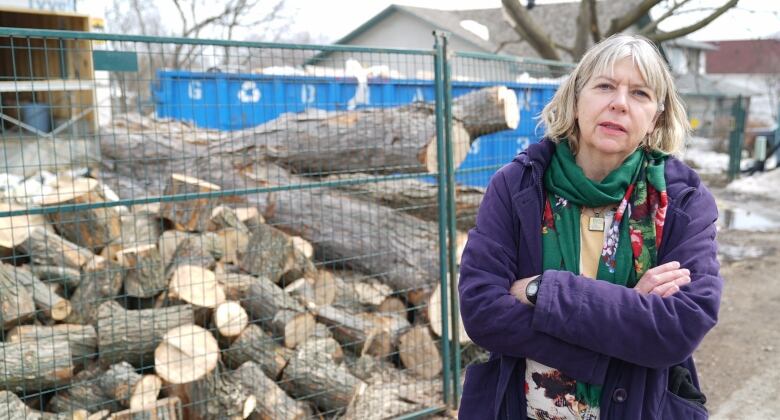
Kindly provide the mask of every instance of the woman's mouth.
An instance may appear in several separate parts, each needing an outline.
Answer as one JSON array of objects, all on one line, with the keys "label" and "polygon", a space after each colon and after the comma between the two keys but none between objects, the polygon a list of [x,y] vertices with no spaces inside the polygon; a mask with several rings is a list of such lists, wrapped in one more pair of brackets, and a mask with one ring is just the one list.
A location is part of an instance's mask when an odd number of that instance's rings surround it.
[{"label": "woman's mouth", "polygon": [[598,126],[602,128],[605,131],[609,133],[613,133],[618,134],[626,133],[628,131],[621,125],[616,123],[608,122],[602,122],[604,123],[599,123]]}]

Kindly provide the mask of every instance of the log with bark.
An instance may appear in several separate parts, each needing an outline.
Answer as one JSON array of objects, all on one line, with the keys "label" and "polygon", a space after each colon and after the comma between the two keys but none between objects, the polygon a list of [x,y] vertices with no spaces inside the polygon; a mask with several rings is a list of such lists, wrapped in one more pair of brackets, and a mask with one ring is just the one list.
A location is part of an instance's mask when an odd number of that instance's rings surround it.
[{"label": "log with bark", "polygon": [[142,408],[125,410],[111,414],[110,420],[184,420],[182,412],[181,401],[175,397],[169,397],[155,401],[151,406]]},{"label": "log with bark", "polygon": [[188,386],[189,411],[192,419],[199,420],[223,419],[236,420],[245,419],[256,409],[257,400],[253,392],[245,387],[239,376],[232,375],[223,367],[219,366],[218,368]]},{"label": "log with bark", "polygon": [[[25,242],[30,234],[31,229],[43,227],[46,222],[44,216],[36,214],[24,214],[13,216],[0,218],[0,249],[2,249],[4,254],[8,253],[14,248]],[[18,211],[27,210],[29,207],[16,204],[11,201],[3,200],[0,204],[0,212]]]},{"label": "log with bark", "polygon": [[75,269],[80,269],[95,257],[94,253],[88,249],[80,246],[63,238],[50,230],[40,226],[37,226],[30,229],[29,234],[24,241],[19,243],[17,257],[25,256],[29,257],[31,264],[38,266],[52,266],[65,267]]},{"label": "log with bark", "polygon": [[[363,173],[331,175],[322,178],[323,181],[356,181],[339,185],[338,189],[349,193],[354,198],[378,203],[428,221],[439,222],[439,188],[437,184],[417,179],[400,179],[387,182],[376,182],[372,183],[356,182],[373,176]],[[476,221],[476,214],[485,192],[485,188],[460,185],[455,185],[456,226],[460,230],[466,231],[474,226]]]},{"label": "log with bark", "polygon": [[119,295],[123,284],[124,269],[118,263],[100,256],[95,256],[85,266],[80,283],[70,299],[72,310],[66,321],[70,323],[94,324],[98,316],[98,308],[102,303],[113,299]]},{"label": "log with bark", "polygon": [[513,130],[517,128],[520,120],[520,111],[517,96],[514,91],[504,86],[494,86],[473,91],[457,97],[453,100],[452,109],[453,118],[462,122],[465,129],[473,139],[484,135],[506,130]]},{"label": "log with bark", "polygon": [[254,320],[258,320],[278,337],[282,338],[284,345],[289,348],[295,347],[313,333],[315,326],[314,317],[295,299],[274,283],[263,277],[257,277],[249,286],[247,291],[243,298],[242,303]]},{"label": "log with bark", "polygon": [[65,413],[51,413],[35,410],[26,405],[16,394],[8,391],[0,391],[0,419],[7,420],[87,420],[89,413],[85,410],[77,410]]},{"label": "log with bark", "polygon": [[97,335],[94,327],[90,325],[72,324],[57,324],[52,326],[30,325],[24,325],[18,326],[10,330],[6,336],[6,341],[10,343],[19,343],[23,342],[36,343],[54,341],[61,342],[59,341],[68,342],[73,363],[78,366],[83,366],[89,364],[97,355]]},{"label": "log with bark", "polygon": [[240,267],[251,274],[264,276],[271,279],[274,283],[278,283],[283,274],[293,268],[295,263],[295,256],[293,243],[290,236],[270,225],[262,224],[255,228],[244,252],[240,257]]},{"label": "log with bark", "polygon": [[74,373],[74,367],[69,343],[64,340],[59,340],[51,338],[40,338],[34,341],[23,341],[15,343],[7,342],[0,342],[0,352],[3,356],[3,362],[0,366],[0,388],[16,392],[30,392],[43,390],[68,383]]},{"label": "log with bark", "polygon": [[100,377],[105,371],[98,365],[88,365],[85,369],[81,371],[72,378],[71,385],[56,392],[49,401],[48,410],[59,413],[64,413],[74,409],[82,409],[91,412],[95,412],[101,410],[116,411],[121,409],[121,406],[104,392],[100,385]]},{"label": "log with bark", "polygon": [[170,248],[171,241],[176,242],[176,248],[170,260],[166,266],[165,273],[165,278],[170,278],[175,271],[181,266],[196,266],[210,270],[215,267],[216,260],[213,254],[216,245],[215,241],[215,234],[209,233],[202,235],[187,235],[180,241],[176,234],[169,234],[166,231],[161,237],[161,242],[167,242],[162,244],[166,249],[166,254]]},{"label": "log with bark", "polygon": [[48,283],[54,283],[62,286],[66,293],[71,293],[77,287],[81,280],[81,273],[79,269],[61,266],[32,265],[23,266],[29,270],[38,278]]},{"label": "log with bark", "polygon": [[224,205],[220,205],[213,209],[209,221],[208,230],[214,231],[218,231],[224,228],[234,228],[246,234],[250,234],[250,230],[238,216],[232,208]]},{"label": "log with bark", "polygon": [[323,411],[328,412],[342,409],[348,406],[358,393],[365,389],[366,384],[350,373],[344,365],[337,365],[328,353],[320,352],[298,351],[289,361],[283,372],[283,377],[285,381],[281,384],[289,394],[297,398],[305,398],[311,400]]},{"label": "log with bark", "polygon": [[[72,211],[60,211],[48,213],[47,218],[64,238],[72,242],[97,253],[120,237],[121,233],[121,226],[120,215],[114,207],[89,207],[89,208]],[[45,206],[80,205],[99,205],[107,201],[103,195],[100,183],[92,178],[78,178],[71,180],[59,179],[54,192],[44,197],[41,204]]]},{"label": "log with bark", "polygon": [[258,326],[250,323],[223,353],[222,357],[229,366],[235,368],[246,362],[251,361],[256,362],[270,378],[276,379],[287,364],[287,360],[291,357],[291,351],[281,346],[269,336]]},{"label": "log with bark", "polygon": [[400,333],[410,326],[404,317],[387,314],[361,313],[356,314],[331,306],[316,307],[317,320],[330,328],[335,338],[346,348],[359,355],[368,354],[383,357],[390,355],[395,347]]},{"label": "log with bark", "polygon": [[121,223],[121,234],[118,242],[122,248],[151,244],[156,244],[162,232],[163,224],[156,213],[148,210],[138,210],[131,213],[122,214],[120,217]]},{"label": "log with bark", "polygon": [[35,304],[33,297],[27,287],[20,283],[14,274],[14,267],[4,264],[0,265],[0,326],[5,330],[24,323],[28,321],[34,317],[36,313]]},{"label": "log with bark", "polygon": [[[199,232],[207,230],[212,211],[219,205],[219,199],[215,197],[207,197],[205,198],[198,198],[182,201],[166,201],[161,204],[159,212],[160,216],[172,221],[178,230]],[[168,179],[164,192],[165,196],[184,194],[211,193],[220,191],[220,187],[204,180],[178,173],[172,173]]]},{"label": "log with bark", "polygon": [[242,364],[230,374],[238,378],[245,388],[250,391],[256,400],[256,408],[249,418],[254,420],[267,419],[279,419],[302,420],[310,417],[311,411],[307,404],[295,400],[285,393],[272,379],[267,376],[259,364],[249,361]]},{"label": "log with bark", "polygon": [[139,368],[152,365],[154,351],[162,340],[166,332],[176,327],[193,323],[194,319],[193,309],[191,305],[179,305],[156,309],[126,310],[116,302],[110,301],[102,304],[99,309],[97,323],[98,339],[100,354],[100,362],[104,367],[124,360]]},{"label": "log with bark", "polygon": [[156,375],[152,374],[142,375],[137,373],[132,365],[126,362],[121,362],[111,366],[107,371],[100,376],[99,383],[102,391],[115,401],[125,408],[136,409],[140,409],[155,402],[160,392],[162,387],[162,380]]},{"label": "log with bark", "polygon": [[125,269],[124,284],[125,293],[130,296],[143,298],[152,297],[164,290],[167,284],[162,263],[162,259],[155,243],[154,243],[125,248],[116,253],[116,258],[120,265]]},{"label": "log with bark", "polygon": [[[215,133],[205,142],[191,141],[192,129],[172,132],[161,122],[143,119],[146,128],[160,126],[149,135],[126,129],[139,122],[116,118],[115,123],[124,127],[101,137],[101,150],[106,162],[105,182],[121,185],[140,185],[144,194],[162,194],[161,175],[175,173],[199,177],[226,190],[295,185],[305,187],[312,182],[289,172],[307,170],[306,164],[319,174],[324,170],[357,171],[361,169],[426,172],[435,168],[433,130],[422,137],[419,122],[433,115],[431,106],[416,104],[407,107],[327,114],[313,113],[285,116],[245,132]],[[381,206],[364,202],[332,190],[303,188],[299,190],[283,190],[248,195],[244,198],[274,224],[315,244],[319,259],[346,261],[355,269],[379,275],[397,291],[430,290],[438,277],[438,226]],[[465,133],[465,142],[456,137],[455,165],[464,158],[471,141],[461,123],[456,132]],[[365,128],[366,123],[388,132],[375,138],[368,135],[378,130]],[[334,123],[342,128],[335,133],[322,128]],[[133,188],[124,188],[124,195],[142,194]],[[339,214],[340,218],[322,217],[328,214]],[[386,141],[395,142],[398,147],[385,145]],[[117,142],[117,133],[127,133]],[[351,141],[357,146],[344,149]],[[391,121],[404,121],[398,126]]]}]

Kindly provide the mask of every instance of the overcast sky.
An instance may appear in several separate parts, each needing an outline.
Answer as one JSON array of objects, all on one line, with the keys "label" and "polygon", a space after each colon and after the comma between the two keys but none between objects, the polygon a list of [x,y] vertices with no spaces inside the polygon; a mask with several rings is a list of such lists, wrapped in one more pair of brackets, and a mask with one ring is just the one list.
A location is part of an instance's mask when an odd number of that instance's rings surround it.
[{"label": "overcast sky", "polygon": [[[352,31],[391,4],[398,4],[447,10],[501,7],[501,0],[302,0],[285,0],[289,13],[294,13],[294,21],[293,32],[309,32],[316,38],[328,42],[335,41]],[[696,40],[708,40],[741,39],[767,37],[780,31],[780,0],[740,0],[739,5],[703,29],[690,35],[689,38]],[[696,18],[701,18],[702,14],[690,13],[675,20],[671,19],[660,28],[668,30],[689,24]],[[79,0],[79,11],[94,14],[109,2],[98,0]],[[163,16],[175,15],[171,0],[157,0]],[[693,0],[696,7],[722,5],[727,0]],[[561,0],[537,0],[537,3],[557,2]],[[219,0],[214,0],[215,7],[221,8]],[[620,0],[605,0],[602,4]]]},{"label": "overcast sky", "polygon": [[[289,6],[298,10],[297,25],[303,30],[307,29],[314,34],[323,36],[332,41],[347,34],[391,4],[398,4],[447,10],[501,7],[501,0],[398,0],[394,1],[380,0],[287,0]],[[733,9],[703,29],[690,35],[690,39],[701,40],[739,39],[765,37],[780,30],[780,0],[741,0],[737,9]],[[689,24],[696,15],[688,14],[675,22],[671,20],[669,26]],[[718,5],[724,4],[726,0],[697,0],[699,4]],[[537,0],[537,3],[547,3],[552,1]]]}]

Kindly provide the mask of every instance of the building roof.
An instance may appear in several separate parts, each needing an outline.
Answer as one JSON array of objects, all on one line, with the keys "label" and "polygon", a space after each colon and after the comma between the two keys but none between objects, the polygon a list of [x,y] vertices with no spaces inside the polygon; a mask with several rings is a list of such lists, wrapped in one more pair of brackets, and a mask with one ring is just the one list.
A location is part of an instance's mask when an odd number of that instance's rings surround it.
[{"label": "building roof", "polygon": [[710,41],[719,49],[706,53],[706,67],[708,73],[717,74],[759,74],[780,73],[780,39],[760,39],[753,40]]},{"label": "building roof", "polygon": [[[374,26],[380,21],[395,13],[404,13],[428,23],[434,28],[446,31],[455,36],[474,45],[484,52],[527,57],[538,57],[537,53],[525,42],[519,36],[509,24],[506,19],[502,8],[463,10],[441,10],[407,6],[391,5],[344,37],[334,42],[334,44],[347,44]],[[579,0],[564,3],[546,4],[537,5],[528,12],[532,18],[542,26],[557,29],[549,34],[555,41],[563,45],[570,44],[576,35],[576,20],[579,13]],[[599,13],[599,27],[603,29],[607,28],[611,20],[624,14],[642,0],[613,0],[608,3],[604,1],[598,1]],[[490,36],[487,41],[460,25],[463,20],[472,20],[487,27]],[[564,54],[563,60],[570,61],[572,59]]]}]

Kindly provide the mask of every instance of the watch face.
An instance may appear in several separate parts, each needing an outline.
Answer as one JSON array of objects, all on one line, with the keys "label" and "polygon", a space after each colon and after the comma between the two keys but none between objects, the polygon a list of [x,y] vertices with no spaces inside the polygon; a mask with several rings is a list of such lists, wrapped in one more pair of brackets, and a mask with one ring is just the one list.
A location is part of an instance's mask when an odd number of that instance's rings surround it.
[{"label": "watch face", "polygon": [[531,282],[528,286],[526,290],[527,295],[532,296],[536,295],[538,291],[539,286],[537,282]]}]

